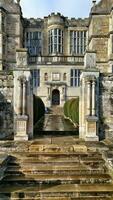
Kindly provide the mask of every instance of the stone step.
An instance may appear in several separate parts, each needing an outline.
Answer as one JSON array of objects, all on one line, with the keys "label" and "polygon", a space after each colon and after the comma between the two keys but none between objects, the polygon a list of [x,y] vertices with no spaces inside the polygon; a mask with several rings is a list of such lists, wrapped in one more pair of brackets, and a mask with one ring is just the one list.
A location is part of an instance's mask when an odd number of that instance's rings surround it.
[{"label": "stone step", "polygon": [[68,163],[62,163],[64,162],[60,163],[52,163],[54,162],[50,163],[52,162],[48,163],[36,162],[35,164],[31,162],[30,164],[30,162],[28,163],[25,162],[24,164],[23,162],[19,164],[17,163],[10,163],[6,166],[9,167],[6,169],[10,170],[10,169],[14,170],[18,169],[17,170],[21,168],[23,169],[23,168],[25,169],[29,167],[30,170],[30,168],[35,169],[39,168],[43,166],[43,167],[46,166],[51,168],[54,167],[58,168],[61,167],[73,168],[77,169],[77,168],[92,169],[99,169],[103,167],[100,165],[95,165],[94,168],[92,166],[88,166],[80,163],[80,164],[76,162],[77,163],[70,163],[72,162]]},{"label": "stone step", "polygon": [[61,169],[69,169],[72,170],[70,169],[74,170],[72,169],[79,170],[83,169],[86,170],[84,169],[89,170],[97,170],[95,169],[99,170],[104,169],[104,170],[107,168],[102,166],[104,165],[86,165],[83,163],[84,164],[80,163],[50,163],[52,162],[48,163],[41,163],[37,162],[39,163],[19,163],[21,164],[15,163],[10,163],[7,165],[7,169],[9,172],[9,170],[13,171],[17,170],[16,171],[20,169],[23,170],[30,169],[34,170],[38,170],[42,169],[41,170],[46,167],[46,169],[50,169],[54,170]]},{"label": "stone step", "polygon": [[62,158],[58,159],[60,158],[50,157],[40,156],[35,158],[29,157],[25,158],[25,160],[22,156],[22,159],[20,158],[12,160],[10,160],[9,165],[16,166],[20,165],[21,166],[25,165],[34,166],[32,165],[41,166],[39,165],[46,166],[44,165],[50,166],[48,165],[55,166],[79,166],[77,165],[82,166],[80,165],[84,166],[88,166],[90,168],[97,168],[102,167],[102,169],[105,165],[105,161],[103,159],[99,160],[95,159],[84,159],[74,158],[74,159],[70,157],[69,159],[68,157],[64,159],[65,158]]},{"label": "stone step", "polygon": [[99,183],[111,183],[112,181],[111,177],[107,174],[102,174],[96,175],[98,174],[88,175],[61,175],[57,174],[56,176],[56,174],[48,175],[49,174],[44,175],[36,174],[32,175],[28,174],[27,175],[23,174],[20,174],[20,176],[16,175],[16,174],[11,176],[11,175],[12,174],[8,175],[3,179],[3,182],[16,182],[17,183],[21,182],[19,183],[35,182],[35,183],[37,182],[48,183],[48,184],[52,182],[66,182],[64,183],[72,182],[70,183],[75,182],[80,184],[80,183],[84,184],[83,183],[87,184],[92,183],[90,184]]},{"label": "stone step", "polygon": [[63,160],[68,159],[69,161],[69,159],[73,160],[71,159],[84,160],[82,161],[86,160],[90,160],[88,161],[93,160],[91,161],[95,160],[93,161],[97,160],[95,161],[100,161],[104,160],[102,158],[102,156],[93,156],[95,155],[89,156],[85,154],[69,153],[56,153],[44,152],[46,153],[42,152],[33,152],[35,153],[31,153],[27,154],[29,153],[24,154],[26,153],[16,155],[16,157],[12,158],[12,160],[16,160],[16,158],[25,160],[26,159],[34,159],[43,157],[48,158],[49,161],[49,158],[53,159],[53,158],[58,160],[65,159]]},{"label": "stone step", "polygon": [[33,173],[31,172],[40,173],[61,173],[59,174],[64,173],[68,173],[69,171],[70,175],[72,173],[78,174],[76,173],[81,174],[79,173],[85,174],[83,173],[89,174],[93,174],[106,173],[107,170],[106,167],[100,166],[97,168],[92,167],[79,164],[81,165],[79,166],[72,166],[64,165],[64,164],[60,166],[61,165],[50,165],[46,164],[40,165],[32,165],[27,163],[27,165],[24,165],[24,163],[20,163],[20,165],[17,164],[13,165],[8,165],[7,170],[8,174],[10,172],[14,173],[20,171],[24,173]]},{"label": "stone step", "polygon": [[63,165],[68,166],[72,167],[70,166],[76,166],[74,167],[78,166],[79,163],[79,166],[85,166],[93,169],[104,168],[104,170],[108,169],[105,167],[105,161],[102,160],[100,161],[95,160],[94,162],[93,160],[79,161],[75,160],[75,161],[68,160],[68,163],[65,159],[65,163],[64,161],[56,161],[58,160],[54,161],[53,159],[50,160],[42,158],[40,160],[38,159],[32,159],[18,160],[14,162],[12,161],[9,162],[9,166],[23,166],[21,167],[28,165],[30,167],[43,165],[42,166],[48,165],[47,166],[51,165],[52,166],[61,166]]},{"label": "stone step", "polygon": [[[108,197],[104,197],[98,196],[100,197],[94,196],[96,197],[82,197],[78,198],[74,197],[75,198],[69,197],[54,197],[54,200],[113,200],[113,198]],[[34,197],[27,198],[25,197],[21,199],[26,200],[34,200]],[[50,197],[45,197],[47,198],[43,198],[43,200],[53,200],[53,196],[52,198]],[[10,200],[6,197],[2,197],[1,199],[0,197],[0,200]],[[37,198],[39,197],[35,198],[35,200],[42,200],[41,197]],[[12,200],[20,200],[20,198],[12,198]]]},{"label": "stone step", "polygon": [[84,169],[78,170],[80,169],[76,170],[78,169],[66,169],[68,170],[64,169],[66,170],[62,169],[48,169],[44,168],[46,169],[36,169],[38,170],[34,169],[35,170],[31,169],[25,169],[13,170],[15,171],[11,170],[8,170],[4,173],[6,174],[10,174],[14,175],[13,174],[17,175],[21,173],[25,175],[26,174],[34,175],[35,173],[35,175],[38,174],[46,175],[50,174],[48,175],[52,174],[51,175],[56,174],[65,175],[63,174],[72,175],[78,175],[76,174],[81,175],[79,174],[86,175],[84,174],[90,175],[91,173],[91,175],[95,174],[93,175],[97,174],[100,175],[98,174],[103,174],[105,173],[104,170],[88,170]]},{"label": "stone step", "polygon": [[56,196],[61,198],[62,196],[63,198],[65,197],[77,198],[82,196],[83,197],[81,198],[90,196],[93,197],[113,197],[113,184],[93,184],[85,185],[71,184],[65,184],[63,185],[50,186],[37,185],[33,187],[28,186],[24,186],[24,189],[23,186],[13,186],[12,184],[12,187],[7,186],[2,188],[0,188],[0,192],[2,195],[11,194],[11,198],[12,197],[16,198],[19,197],[21,193],[22,195],[23,193],[24,197],[31,198],[29,197],[39,198],[41,197],[42,199],[50,197],[54,199]]},{"label": "stone step", "polygon": [[18,152],[18,153],[14,151],[11,153],[12,157],[8,163],[6,173],[5,171],[5,176],[2,181],[2,185],[0,185],[0,193],[2,200],[4,200],[4,195],[8,196],[9,194],[11,200],[21,200],[19,199],[28,200],[78,200],[113,200],[113,188],[112,179],[108,173],[107,169],[105,166],[105,162],[102,158],[102,155],[96,151],[92,152],[86,147],[78,145],[76,150],[76,145],[70,145],[65,148],[61,145],[38,145],[34,142],[34,144],[30,144],[30,141],[26,152]]},{"label": "stone step", "polygon": [[[54,200],[113,200],[113,199],[108,197],[109,198],[105,197],[107,198],[103,197],[99,197],[101,196],[97,197],[91,197],[87,198],[89,197],[85,198],[87,197],[83,198],[85,197],[81,198],[83,197],[78,198],[74,197],[75,198],[68,197],[70,198],[66,197],[62,198],[63,197],[59,198],[61,197],[54,197]],[[21,198],[24,200],[34,200],[34,197],[33,198],[31,197],[29,198]],[[53,196],[52,198],[46,197],[47,198],[43,198],[43,200],[53,200]],[[12,198],[12,200],[20,200],[20,198]],[[35,200],[41,200],[41,197],[37,198],[35,198]],[[0,197],[0,200],[9,200],[5,198],[7,197],[1,199]]]}]

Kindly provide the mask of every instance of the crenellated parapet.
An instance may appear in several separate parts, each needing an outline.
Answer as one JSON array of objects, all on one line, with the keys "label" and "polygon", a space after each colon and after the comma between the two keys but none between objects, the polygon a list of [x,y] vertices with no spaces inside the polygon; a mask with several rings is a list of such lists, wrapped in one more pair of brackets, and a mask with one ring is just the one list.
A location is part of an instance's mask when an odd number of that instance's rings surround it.
[{"label": "crenellated parapet", "polygon": [[48,16],[48,26],[55,25],[63,25],[64,27],[65,23],[65,19],[64,16],[63,16],[59,13],[54,14],[56,13],[54,13],[50,13],[52,14]]}]

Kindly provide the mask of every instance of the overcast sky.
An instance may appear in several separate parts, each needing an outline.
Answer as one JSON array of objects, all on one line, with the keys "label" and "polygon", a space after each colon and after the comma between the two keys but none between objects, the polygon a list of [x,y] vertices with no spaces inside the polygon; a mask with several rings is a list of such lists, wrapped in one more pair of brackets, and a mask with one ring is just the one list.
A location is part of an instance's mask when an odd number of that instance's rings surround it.
[{"label": "overcast sky", "polygon": [[59,12],[65,16],[68,16],[69,18],[74,17],[78,18],[79,17],[87,17],[89,14],[90,9],[92,5],[92,0],[21,0],[21,4],[24,18],[25,17],[29,17],[42,18],[45,16],[49,16],[47,15],[51,13],[52,12]]}]

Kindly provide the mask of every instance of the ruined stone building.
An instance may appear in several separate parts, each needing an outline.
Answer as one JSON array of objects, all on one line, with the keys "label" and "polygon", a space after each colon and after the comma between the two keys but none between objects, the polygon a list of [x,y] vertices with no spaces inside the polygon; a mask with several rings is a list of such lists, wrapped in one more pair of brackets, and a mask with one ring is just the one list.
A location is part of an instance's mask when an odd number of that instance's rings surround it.
[{"label": "ruined stone building", "polygon": [[59,13],[52,13],[42,19],[38,18],[36,19],[32,18],[28,19],[23,18],[20,3],[20,1],[8,0],[0,0],[0,138],[6,138],[13,133],[16,139],[21,138],[25,139],[32,138],[33,134],[33,94],[41,97],[46,107],[50,107],[53,105],[58,105],[62,107],[68,99],[79,97],[80,117],[80,136],[88,140],[96,140],[113,136],[113,0],[101,0],[97,3],[93,4],[88,18],[82,19],[70,18],[66,17]]}]

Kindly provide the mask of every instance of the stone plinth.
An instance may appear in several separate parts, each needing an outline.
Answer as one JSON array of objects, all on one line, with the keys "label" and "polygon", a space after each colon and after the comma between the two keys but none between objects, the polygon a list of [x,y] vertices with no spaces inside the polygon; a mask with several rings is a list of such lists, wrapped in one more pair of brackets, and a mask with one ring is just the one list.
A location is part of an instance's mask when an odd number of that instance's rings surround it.
[{"label": "stone plinth", "polygon": [[84,62],[85,68],[95,68],[96,66],[96,52],[94,51],[86,51],[85,57],[84,58]]},{"label": "stone plinth", "polygon": [[14,138],[15,141],[28,140],[27,128],[28,122],[28,116],[24,115],[20,116],[17,116],[15,120],[16,120],[16,124],[15,131],[16,134]]},{"label": "stone plinth", "polygon": [[97,132],[97,124],[98,118],[95,116],[87,116],[86,119],[86,133],[85,140],[88,141],[99,141],[99,139],[97,135],[96,136]]},{"label": "stone plinth", "polygon": [[16,52],[16,58],[17,64],[17,68],[26,68],[27,66],[27,58],[28,60],[27,55],[28,57],[27,53],[27,49],[23,48],[19,49],[17,49]]}]

